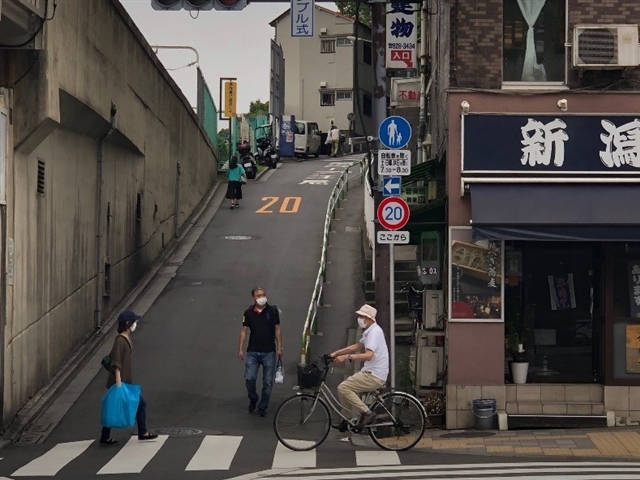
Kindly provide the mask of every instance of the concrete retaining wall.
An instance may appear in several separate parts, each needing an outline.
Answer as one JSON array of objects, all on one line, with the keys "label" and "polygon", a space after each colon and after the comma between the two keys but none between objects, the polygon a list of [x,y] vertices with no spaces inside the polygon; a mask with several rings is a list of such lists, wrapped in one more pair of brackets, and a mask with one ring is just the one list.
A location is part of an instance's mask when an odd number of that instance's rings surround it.
[{"label": "concrete retaining wall", "polygon": [[[151,266],[214,184],[217,173],[217,156],[186,99],[168,75],[117,0],[59,2],[55,17],[45,25],[45,45],[25,79],[8,92],[5,100],[13,110],[10,143],[14,147],[7,160],[7,229],[2,234],[3,250],[10,238],[15,242],[13,285],[6,285],[6,325],[4,333],[3,425],[7,424],[25,402],[45,384],[80,343],[94,332],[94,310],[100,306],[104,320]],[[97,262],[98,202],[98,162],[101,140],[109,131],[112,103],[115,108],[115,130],[104,143],[101,264],[110,264],[110,291],[106,293],[104,272],[100,275]],[[33,52],[0,52],[0,63],[18,69]]]}]

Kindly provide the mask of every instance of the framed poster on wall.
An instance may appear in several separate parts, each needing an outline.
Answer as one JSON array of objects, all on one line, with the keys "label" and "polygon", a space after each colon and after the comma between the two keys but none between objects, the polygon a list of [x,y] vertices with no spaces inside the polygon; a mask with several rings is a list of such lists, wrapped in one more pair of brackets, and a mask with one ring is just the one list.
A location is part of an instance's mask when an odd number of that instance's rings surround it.
[{"label": "framed poster on wall", "polygon": [[473,239],[471,227],[449,227],[449,322],[504,322],[504,241]]}]

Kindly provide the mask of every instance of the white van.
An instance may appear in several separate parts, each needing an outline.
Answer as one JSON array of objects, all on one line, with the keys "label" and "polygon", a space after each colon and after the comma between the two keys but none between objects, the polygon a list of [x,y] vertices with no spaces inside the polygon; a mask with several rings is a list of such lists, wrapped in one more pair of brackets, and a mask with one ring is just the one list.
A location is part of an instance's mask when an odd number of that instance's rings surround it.
[{"label": "white van", "polygon": [[315,159],[319,157],[321,150],[321,131],[320,131],[317,123],[304,120],[296,120],[295,145],[295,155],[301,155],[305,158],[309,158],[309,155],[314,155]]}]

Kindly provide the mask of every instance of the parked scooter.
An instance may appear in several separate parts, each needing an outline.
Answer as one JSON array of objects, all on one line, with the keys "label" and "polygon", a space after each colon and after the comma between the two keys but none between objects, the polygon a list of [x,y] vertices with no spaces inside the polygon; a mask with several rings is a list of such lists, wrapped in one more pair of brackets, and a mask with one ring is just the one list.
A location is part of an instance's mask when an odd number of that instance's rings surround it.
[{"label": "parked scooter", "polygon": [[251,151],[250,145],[248,142],[238,143],[238,153],[240,160],[241,165],[244,167],[247,179],[254,179],[257,174],[257,167],[256,162]]},{"label": "parked scooter", "polygon": [[275,148],[271,144],[270,140],[267,137],[257,139],[257,152],[255,158],[258,164],[267,166],[270,168],[276,168],[277,164],[279,160],[279,156]]}]

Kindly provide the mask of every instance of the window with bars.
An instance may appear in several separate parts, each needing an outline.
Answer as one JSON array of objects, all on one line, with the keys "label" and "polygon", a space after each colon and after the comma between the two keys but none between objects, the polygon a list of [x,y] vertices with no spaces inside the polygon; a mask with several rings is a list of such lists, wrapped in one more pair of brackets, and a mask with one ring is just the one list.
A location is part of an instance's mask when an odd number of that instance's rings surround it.
[{"label": "window with bars", "polygon": [[352,99],[352,92],[350,91],[339,91],[337,92],[336,93],[336,101],[347,101]]},{"label": "window with bars", "polygon": [[336,43],[338,47],[351,46],[353,45],[353,41],[351,39],[344,37],[340,37],[336,39]]},{"label": "window with bars", "polygon": [[38,160],[37,175],[37,194],[44,197],[45,191],[45,162],[42,160]]},{"label": "window with bars", "polygon": [[329,53],[335,53],[336,45],[336,40],[334,39],[327,39],[325,40],[321,40],[321,52],[322,54]]},{"label": "window with bars", "polygon": [[336,97],[335,92],[322,92],[320,93],[321,97],[320,100],[321,106],[331,106],[335,105],[335,101]]}]

